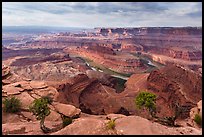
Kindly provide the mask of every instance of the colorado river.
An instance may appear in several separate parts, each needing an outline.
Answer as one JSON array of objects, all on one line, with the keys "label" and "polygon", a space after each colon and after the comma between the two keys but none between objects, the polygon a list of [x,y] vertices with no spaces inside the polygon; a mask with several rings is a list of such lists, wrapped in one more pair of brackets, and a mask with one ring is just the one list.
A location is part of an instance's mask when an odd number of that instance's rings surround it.
[{"label": "colorado river", "polygon": [[[86,66],[89,66],[92,70],[97,71],[94,67],[90,66],[90,64],[86,62],[84,62],[88,65]],[[103,71],[102,70],[102,72],[103,72]]]},{"label": "colorado river", "polygon": [[150,60],[146,60],[149,62],[147,64],[152,66],[155,67],[156,67]]},{"label": "colorado river", "polygon": [[[124,80],[126,80],[130,77],[126,77],[119,75],[110,75],[113,77],[120,78]],[[103,70],[99,69],[98,70],[90,65],[88,62],[84,62],[88,65],[86,66],[89,66],[92,70],[96,71],[103,72]]]}]

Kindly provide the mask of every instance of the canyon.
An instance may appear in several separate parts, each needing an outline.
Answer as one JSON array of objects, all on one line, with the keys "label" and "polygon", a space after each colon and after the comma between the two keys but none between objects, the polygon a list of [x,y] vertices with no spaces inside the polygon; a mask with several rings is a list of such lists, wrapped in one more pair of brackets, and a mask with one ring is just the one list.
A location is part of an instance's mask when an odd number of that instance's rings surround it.
[{"label": "canyon", "polygon": [[[69,32],[63,32],[48,34],[40,34],[31,39],[22,43],[6,43],[2,44],[2,100],[13,96],[21,100],[22,106],[21,111],[15,114],[2,111],[2,134],[38,134],[42,135],[46,134],[50,135],[89,134],[127,135],[132,134],[162,134],[166,135],[173,134],[202,134],[202,128],[195,123],[194,119],[195,115],[202,113],[202,27],[142,27],[138,28],[95,28],[93,32],[81,32],[77,33]],[[156,116],[161,118],[172,117],[177,113],[177,105],[183,110],[175,122],[178,127],[173,127],[160,123],[150,116],[146,109],[137,109],[135,103],[135,97],[142,91],[147,91],[156,95]],[[48,127],[58,131],[51,133],[44,133],[40,130],[39,121],[32,114],[29,110],[29,105],[36,99],[44,96],[49,96],[54,100],[49,106],[51,110],[50,115],[46,117],[45,122]],[[73,122],[64,128],[62,125],[63,121],[61,116],[66,116],[72,118]],[[107,129],[106,125],[109,120],[115,120],[115,126],[114,130]]]}]

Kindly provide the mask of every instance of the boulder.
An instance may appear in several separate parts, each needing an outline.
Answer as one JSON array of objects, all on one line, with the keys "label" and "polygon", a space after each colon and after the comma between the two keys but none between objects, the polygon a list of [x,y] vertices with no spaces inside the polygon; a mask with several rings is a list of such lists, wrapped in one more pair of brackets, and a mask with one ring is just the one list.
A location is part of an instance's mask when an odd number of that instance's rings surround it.
[{"label": "boulder", "polygon": [[64,115],[68,117],[78,117],[80,115],[81,111],[81,110],[71,105],[59,103],[53,103],[53,105],[57,112]]},{"label": "boulder", "polygon": [[61,121],[62,123],[62,119],[60,114],[55,111],[51,110],[50,109],[51,113],[45,118],[45,121]]},{"label": "boulder", "polygon": [[26,92],[22,92],[21,94],[17,95],[16,94],[16,98],[18,98],[20,100],[21,104],[21,108],[26,109],[28,110],[30,105],[35,99],[32,97]]}]

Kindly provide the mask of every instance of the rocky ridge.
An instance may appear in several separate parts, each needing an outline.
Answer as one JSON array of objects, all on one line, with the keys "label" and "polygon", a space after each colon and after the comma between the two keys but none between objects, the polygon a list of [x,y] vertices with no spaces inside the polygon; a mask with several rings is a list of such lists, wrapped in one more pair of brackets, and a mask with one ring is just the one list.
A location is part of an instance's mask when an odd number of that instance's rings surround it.
[{"label": "rocky ridge", "polygon": [[[105,85],[101,84],[99,80],[93,77],[91,78],[84,74],[80,74],[70,79],[68,83],[62,84],[57,88],[48,85],[43,81],[26,80],[3,85],[2,90],[2,98],[14,96],[22,101],[22,107],[20,112],[16,114],[8,114],[2,111],[2,120],[3,124],[2,133],[5,134],[45,134],[40,130],[39,123],[34,116],[30,113],[28,108],[34,99],[49,95],[55,101],[50,105],[51,111],[50,115],[46,117],[45,124],[50,128],[57,131],[50,134],[68,134],[115,134],[120,135],[139,134],[165,134],[163,135],[172,134],[202,134],[201,130],[186,126],[182,127],[168,127],[155,122],[150,121],[144,118],[137,116],[140,112],[135,113],[136,115],[132,115],[135,109],[134,98],[138,91],[136,91],[133,95],[130,88],[120,93],[116,93],[114,89]],[[73,117],[73,123],[63,128],[62,127],[62,123],[61,114],[69,117]],[[115,119],[115,128],[112,130],[107,128],[107,122],[111,119]],[[199,112],[202,112],[201,107],[199,102]],[[142,126],[135,128],[135,125],[142,125]],[[144,88],[148,85],[144,85],[140,88]],[[134,79],[140,75],[132,77]],[[143,84],[138,81],[138,85]],[[148,79],[146,75],[141,77],[145,77]],[[140,114],[144,116],[144,112]],[[127,86],[133,82],[125,85]],[[112,113],[119,113],[117,114],[110,114]]]}]

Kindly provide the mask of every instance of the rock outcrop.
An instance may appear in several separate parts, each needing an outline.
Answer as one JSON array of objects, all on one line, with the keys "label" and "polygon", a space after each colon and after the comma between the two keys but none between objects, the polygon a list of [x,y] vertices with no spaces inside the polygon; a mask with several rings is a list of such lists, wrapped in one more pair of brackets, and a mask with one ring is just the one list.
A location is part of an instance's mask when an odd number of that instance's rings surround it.
[{"label": "rock outcrop", "polygon": [[[115,120],[115,124],[116,126],[115,128],[118,134],[129,135],[156,135],[154,134],[161,135],[165,135],[188,134],[194,134],[201,133],[201,131],[190,127],[181,128],[183,127],[177,128],[173,128],[164,126],[157,123],[151,122],[148,120],[141,117],[135,116],[129,116],[127,117],[120,118]],[[139,125],[137,126],[135,128],[135,125]]]},{"label": "rock outcrop", "polygon": [[107,126],[108,120],[101,116],[99,117],[95,117],[89,118],[91,117],[86,117],[80,118],[75,120],[73,124],[69,125],[63,129],[57,132],[53,133],[53,135],[104,135],[153,135],[157,134],[158,135],[178,135],[187,134],[191,135],[198,134],[202,134],[202,132],[203,131],[188,127],[182,128],[184,127],[175,128],[167,127],[162,125],[137,116],[123,116],[115,114],[114,116],[115,118],[115,128],[113,129],[108,129]]},{"label": "rock outcrop", "polygon": [[94,118],[80,118],[78,119],[72,124],[59,131],[52,134],[53,135],[109,135],[115,133],[112,131],[110,131],[106,129],[106,125],[104,121],[105,120],[102,120]]},{"label": "rock outcrop", "polygon": [[92,52],[96,54],[106,54],[115,55],[116,53],[112,50],[114,49],[107,47],[109,46],[101,46],[100,44],[96,44],[92,45],[94,44],[90,44],[87,46],[83,46],[86,50]]},{"label": "rock outcrop", "polygon": [[57,112],[64,115],[64,116],[71,117],[79,117],[79,116],[81,112],[81,110],[76,108],[77,107],[73,107],[75,106],[59,103],[53,103],[53,106]]},{"label": "rock outcrop", "polygon": [[194,49],[190,47],[189,48],[185,47],[167,46],[143,46],[144,50],[148,52],[158,54],[165,55],[172,58],[187,60],[193,61],[197,60],[201,60],[202,58],[202,51],[197,49]]},{"label": "rock outcrop", "polygon": [[21,104],[21,109],[19,113],[15,114],[6,114],[4,111],[3,114],[2,119],[3,123],[12,122],[10,123],[19,122],[27,122],[31,121],[33,122],[37,121],[36,119],[29,110],[29,107],[34,100],[41,97],[46,96],[50,96],[53,100],[54,102],[50,105],[51,111],[50,116],[46,117],[45,121],[58,121],[62,122],[61,115],[64,115],[68,117],[74,118],[79,116],[81,112],[81,110],[80,110],[75,107],[71,105],[64,104],[55,102],[58,95],[58,91],[54,88],[47,85],[43,82],[37,81],[21,81],[19,82],[18,82],[6,85],[3,86],[2,95],[2,100],[5,98],[13,96],[20,100]]},{"label": "rock outcrop", "polygon": [[[154,134],[161,135],[201,135],[203,131],[190,127],[168,127],[148,120],[138,116],[126,116],[119,114],[110,114],[106,116],[102,115],[94,116],[89,115],[81,117],[76,119],[69,125],[53,133],[50,134],[52,135],[156,135]],[[2,132],[4,135],[15,134],[37,134],[41,135],[45,134],[40,130],[39,123],[39,122],[35,121],[37,122],[20,122],[12,123],[8,124],[8,123],[2,125]],[[56,129],[62,125],[59,121],[54,122],[52,121],[46,121],[46,125],[50,128],[52,129]],[[112,129],[108,129],[107,127],[108,119],[116,120],[115,121],[115,127]],[[139,125],[141,126],[136,126]]]},{"label": "rock outcrop", "polygon": [[162,115],[163,112],[163,115],[168,115],[167,110],[172,113],[169,115],[174,115],[175,111],[175,105],[179,105],[185,107],[185,111],[183,115],[183,118],[187,118],[189,116],[189,112],[191,108],[195,106],[198,101],[201,100],[202,89],[202,85],[201,80],[202,82],[202,76],[190,70],[184,68],[180,66],[171,65],[158,70],[151,72],[147,80],[148,84],[148,89],[153,91],[158,97],[157,98],[157,105],[161,107],[159,110]]},{"label": "rock outcrop", "polygon": [[86,75],[82,74],[80,74],[72,79],[69,83],[62,85],[59,86],[58,90],[59,92],[58,101],[64,103],[71,104],[79,108],[84,112],[90,114],[106,114],[115,112],[119,111],[120,107],[120,104],[118,103],[117,94],[114,89],[107,86],[101,84],[98,80],[93,78],[89,79]]},{"label": "rock outcrop", "polygon": [[[202,62],[202,27],[142,27],[140,28],[99,28],[94,32],[70,33],[44,34],[34,38],[29,36],[24,38],[27,40],[20,42],[21,36],[17,36],[14,41],[19,43],[12,43],[13,37],[6,40],[11,44],[6,44],[7,47],[2,46],[3,61],[2,70],[2,101],[6,98],[15,97],[20,100],[21,106],[18,113],[8,113],[2,110],[2,135],[18,134],[27,135],[33,134],[42,135],[140,135],[184,135],[188,134],[193,135],[202,135],[202,127],[196,124],[194,118],[197,113],[202,119]],[[29,107],[34,100],[46,96],[52,97],[53,102],[47,106],[50,108],[50,113],[45,119],[45,125],[54,132],[44,134],[40,128],[40,121],[30,112]],[[139,92],[146,91],[156,94],[156,118],[151,117],[147,109],[137,109],[135,102],[135,98]],[[180,114],[174,122],[178,127],[172,127],[163,125],[168,118],[176,115]],[[111,130],[107,125],[111,119],[114,124]],[[164,68],[159,62],[167,66]],[[71,120],[72,122],[65,126]]]},{"label": "rock outcrop", "polygon": [[178,28],[170,27],[143,27],[139,28],[96,28],[96,32],[104,36],[116,34],[121,35],[129,34],[130,35],[142,35],[140,34],[146,35],[150,35],[154,34],[161,35],[202,35],[202,28],[194,27],[176,27]]},{"label": "rock outcrop", "polygon": [[[103,65],[104,67],[109,69],[109,71],[112,70],[121,73],[127,74],[136,73],[138,72],[138,68],[144,70],[142,69],[146,69],[146,66],[142,63],[141,63],[140,59],[139,59],[132,55],[124,53],[118,54],[110,54],[109,52],[105,53],[103,51],[99,50],[93,51],[95,50],[88,50],[92,48],[91,47],[85,48],[87,47],[83,47],[79,48],[66,48],[65,51],[69,53],[74,53],[84,58],[87,58],[91,60],[97,64]],[[100,50],[99,46],[98,47]],[[99,52],[96,52],[97,51]]]}]

